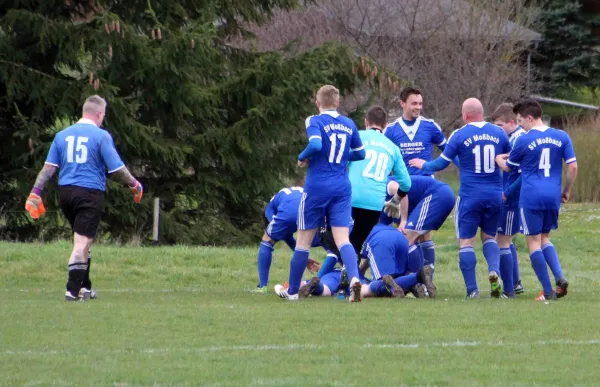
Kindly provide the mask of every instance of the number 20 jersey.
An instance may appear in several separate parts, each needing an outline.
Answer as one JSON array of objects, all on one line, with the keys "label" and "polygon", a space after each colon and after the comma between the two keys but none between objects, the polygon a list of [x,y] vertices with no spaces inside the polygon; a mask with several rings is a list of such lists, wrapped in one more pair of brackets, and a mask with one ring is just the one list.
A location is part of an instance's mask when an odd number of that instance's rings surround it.
[{"label": "number 20 jersey", "polygon": [[338,113],[334,110],[327,110],[318,115],[307,117],[306,122],[306,130],[309,142],[312,138],[320,138],[322,142],[322,149],[310,157],[306,181],[304,187],[304,192],[323,196],[351,195],[351,187],[347,172],[350,151],[358,151],[364,149],[356,126],[352,120]]},{"label": "number 20 jersey", "polygon": [[123,163],[116,150],[112,138],[108,132],[98,127],[90,120],[82,119],[75,124],[57,133],[52,143],[45,163],[59,168],[59,186],[71,185],[105,191],[106,181],[106,173],[113,173],[124,167]]},{"label": "number 20 jersey", "polygon": [[488,199],[492,195],[501,195],[503,188],[503,179],[495,160],[496,155],[510,152],[510,143],[507,135],[500,127],[486,122],[472,122],[459,129],[455,130],[451,135],[441,157],[450,162],[458,155],[460,166],[460,183],[459,196],[466,198],[477,198]]}]

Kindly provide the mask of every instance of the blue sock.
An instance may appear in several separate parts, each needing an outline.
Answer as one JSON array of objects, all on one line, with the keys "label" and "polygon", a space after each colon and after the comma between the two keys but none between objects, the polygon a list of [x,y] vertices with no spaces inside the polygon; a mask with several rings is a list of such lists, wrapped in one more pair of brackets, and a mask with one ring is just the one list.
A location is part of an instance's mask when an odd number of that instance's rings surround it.
[{"label": "blue sock", "polygon": [[332,254],[328,254],[326,258],[322,264],[320,269],[318,273],[317,272],[317,277],[321,278],[325,275],[333,271],[337,262],[337,258],[336,256]]},{"label": "blue sock", "polygon": [[517,284],[520,280],[520,273],[519,266],[518,255],[516,247],[513,242],[512,244],[511,242],[510,248],[513,260],[513,276],[514,284]]},{"label": "blue sock", "polygon": [[500,273],[502,280],[505,294],[509,294],[513,293],[514,288],[513,267],[513,258],[511,253],[510,248],[501,248],[500,251]]},{"label": "blue sock", "polygon": [[258,257],[258,262],[259,286],[263,287],[268,285],[269,273],[272,260],[272,255],[274,248],[270,242],[262,241],[259,248]]},{"label": "blue sock", "polygon": [[559,259],[555,248],[553,244],[550,242],[542,246],[542,249],[546,262],[550,268],[555,278],[555,282],[564,277],[563,276],[563,273]]},{"label": "blue sock", "polygon": [[495,239],[490,238],[483,242],[483,254],[488,264],[488,270],[496,272],[498,274],[500,274],[500,250],[498,245]]},{"label": "blue sock", "polygon": [[429,240],[419,244],[422,250],[424,258],[424,265],[430,265],[434,266],[435,264],[436,259],[435,250],[435,246],[433,241]]},{"label": "blue sock", "polygon": [[350,281],[353,278],[359,278],[358,270],[357,255],[353,247],[350,243],[346,243],[345,245],[341,246],[340,251],[341,258],[348,274]]},{"label": "blue sock", "polygon": [[403,290],[407,291],[418,283],[417,276],[416,272],[405,276],[396,277],[395,280],[396,284],[400,286]]},{"label": "blue sock", "polygon": [[320,283],[319,284],[316,288],[315,288],[311,294],[317,296],[321,296],[323,294],[324,290],[324,285]]},{"label": "blue sock", "polygon": [[386,291],[383,281],[384,280],[374,280],[376,281],[372,281],[369,285],[369,288],[373,294],[374,293],[377,297],[378,296],[382,294]]},{"label": "blue sock", "polygon": [[537,277],[543,287],[544,294],[548,295],[552,293],[554,289],[553,289],[548,272],[547,267],[546,260],[542,251],[540,250],[535,250],[530,256],[532,266]]},{"label": "blue sock", "polygon": [[411,245],[408,250],[408,257],[407,268],[408,272],[415,273],[419,271],[423,266],[424,260],[422,252],[418,245]]},{"label": "blue sock", "polygon": [[476,267],[476,256],[473,247],[464,247],[459,250],[459,266],[462,272],[466,287],[467,291],[467,294],[471,294],[473,291],[478,290],[475,267]]},{"label": "blue sock", "polygon": [[288,294],[292,295],[298,293],[303,274],[306,267],[308,263],[309,255],[309,251],[300,248],[296,248],[293,255],[290,263],[289,286],[288,290]]}]

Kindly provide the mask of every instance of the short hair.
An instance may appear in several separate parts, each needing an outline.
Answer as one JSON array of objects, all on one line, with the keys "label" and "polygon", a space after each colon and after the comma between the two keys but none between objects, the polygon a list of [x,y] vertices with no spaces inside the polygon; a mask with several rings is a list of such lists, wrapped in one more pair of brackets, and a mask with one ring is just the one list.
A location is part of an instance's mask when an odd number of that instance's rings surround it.
[{"label": "short hair", "polygon": [[381,106],[375,105],[370,108],[367,112],[365,117],[369,124],[375,125],[384,129],[387,124],[387,113],[385,109]]},{"label": "short hair", "polygon": [[512,103],[501,103],[496,109],[492,115],[492,121],[503,120],[501,121],[508,122],[512,120],[516,122],[516,115],[513,110],[514,106]]},{"label": "short hair", "polygon": [[329,108],[336,107],[339,100],[339,90],[335,87],[331,85],[324,85],[318,90],[316,98],[319,102],[323,108]]},{"label": "short hair", "polygon": [[421,91],[419,89],[412,87],[405,87],[400,93],[400,97],[401,101],[406,102],[410,96],[411,95],[422,95]]},{"label": "short hair", "polygon": [[84,103],[83,108],[83,113],[88,113],[92,114],[97,113],[104,113],[108,102],[98,95],[93,95],[88,97]]},{"label": "short hair", "polygon": [[535,100],[530,98],[526,98],[517,102],[513,108],[513,112],[522,116],[522,117],[531,116],[535,119],[538,119],[542,117],[543,111],[542,106]]}]

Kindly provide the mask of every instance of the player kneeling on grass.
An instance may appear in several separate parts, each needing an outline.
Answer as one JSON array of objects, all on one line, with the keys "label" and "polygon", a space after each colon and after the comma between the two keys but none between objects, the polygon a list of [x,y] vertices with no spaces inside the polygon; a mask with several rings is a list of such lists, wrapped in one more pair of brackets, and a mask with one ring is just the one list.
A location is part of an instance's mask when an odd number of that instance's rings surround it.
[{"label": "player kneeling on grass", "polygon": [[[519,205],[523,231],[526,236],[532,266],[543,289],[535,301],[542,301],[564,297],[567,293],[568,283],[564,276],[556,250],[549,238],[550,231],[558,228],[558,219],[561,202],[566,203],[570,198],[571,190],[576,178],[578,168],[575,154],[571,140],[566,132],[548,127],[542,122],[542,109],[538,102],[532,99],[523,99],[514,106],[513,110],[526,133],[518,138],[509,154],[497,155],[496,162],[506,173],[515,168],[520,168],[522,180]],[[556,291],[552,288],[547,266],[552,270],[556,283]],[[565,187],[561,190],[562,183],[563,161],[567,164]]]},{"label": "player kneeling on grass", "polygon": [[[400,202],[400,219],[397,218],[398,214],[397,209],[387,208],[381,213],[380,223],[388,225],[395,222],[399,224],[399,230],[405,234],[408,241],[408,255],[415,260],[422,260],[426,266],[430,266],[434,270],[435,260],[435,253],[433,240],[423,240],[424,236],[441,227],[453,209],[455,202],[454,194],[449,185],[428,176],[420,176],[412,175],[411,180],[411,187],[407,194]],[[386,202],[396,195],[399,186],[394,177],[389,177],[388,181]]]},{"label": "player kneeling on grass", "polygon": [[[298,186],[284,188],[271,198],[264,211],[264,218],[267,223],[266,229],[261,242],[258,254],[258,267],[259,283],[256,289],[252,290],[253,293],[257,293],[264,294],[268,293],[268,281],[274,246],[278,241],[284,241],[293,252],[296,247],[296,241],[293,236],[297,229],[298,210],[303,192],[303,188]],[[318,271],[320,267],[319,263],[309,258],[307,268],[312,272]],[[312,243],[312,247],[316,247],[320,245],[316,235]]]},{"label": "player kneeling on grass", "polygon": [[107,171],[127,184],[133,193],[135,202],[140,203],[143,192],[142,185],[130,174],[116,151],[112,138],[108,132],[100,128],[105,115],[106,100],[96,95],[87,98],[83,106],[83,117],[75,124],[57,133],[50,148],[47,159],[35,182],[25,206],[32,218],[37,219],[46,212],[42,198],[44,186],[59,168],[60,207],[71,226],[74,233],[74,246],[69,261],[65,301],[82,301],[95,297],[89,275],[91,262],[90,247],[96,234],[103,211]]}]

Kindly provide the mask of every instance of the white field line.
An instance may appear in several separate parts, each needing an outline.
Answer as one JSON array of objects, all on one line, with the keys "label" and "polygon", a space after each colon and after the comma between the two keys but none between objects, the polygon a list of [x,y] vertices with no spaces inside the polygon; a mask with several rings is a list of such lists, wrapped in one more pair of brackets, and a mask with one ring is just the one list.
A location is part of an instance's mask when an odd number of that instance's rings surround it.
[{"label": "white field line", "polygon": [[[91,349],[85,354],[145,354],[150,355],[157,354],[184,353],[242,352],[288,351],[303,350],[320,350],[334,348],[338,349],[377,350],[401,350],[439,348],[484,347],[524,347],[547,346],[557,346],[600,345],[600,338],[590,340],[545,340],[529,342],[479,341],[461,341],[461,340],[446,342],[419,343],[373,344],[369,343],[361,345],[337,345],[307,344],[272,345],[250,345],[228,346],[186,347],[163,348],[121,349]],[[70,350],[63,350],[0,350],[0,357],[23,356],[40,356],[67,355],[74,353]]]}]

